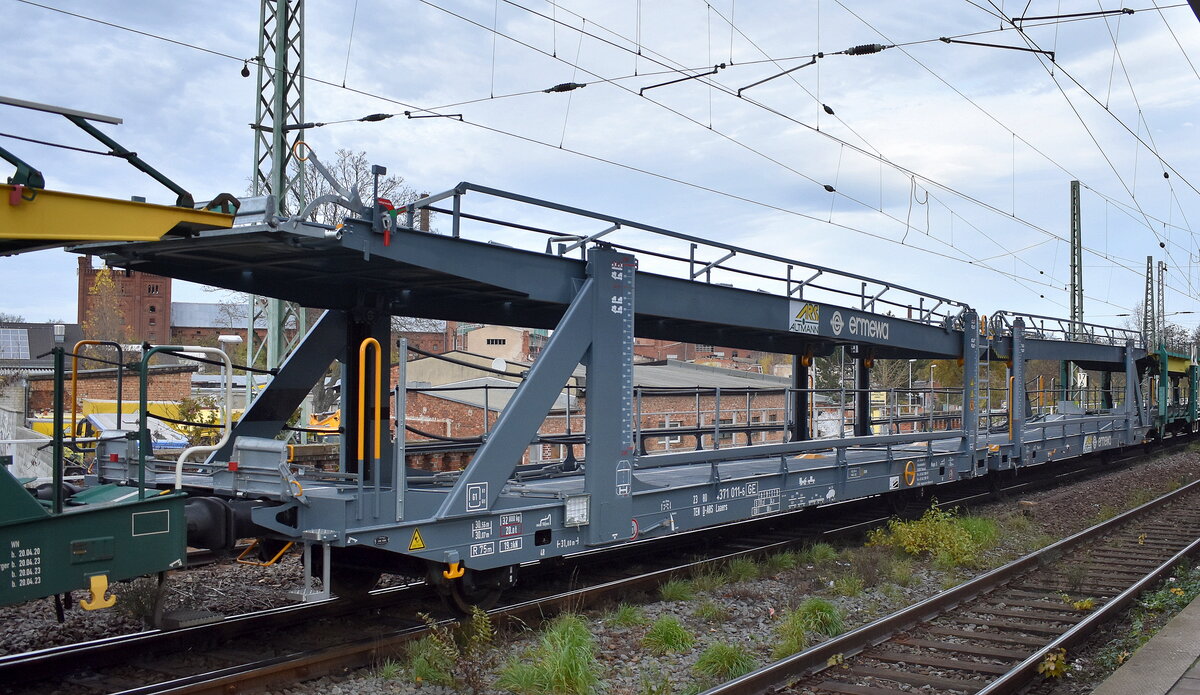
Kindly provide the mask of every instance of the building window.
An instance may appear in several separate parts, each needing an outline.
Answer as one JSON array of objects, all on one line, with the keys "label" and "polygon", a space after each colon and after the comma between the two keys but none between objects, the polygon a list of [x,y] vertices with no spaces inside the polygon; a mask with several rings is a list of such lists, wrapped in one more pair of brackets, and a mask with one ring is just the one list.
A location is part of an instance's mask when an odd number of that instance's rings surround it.
[{"label": "building window", "polygon": [[156,306],[154,305],[148,305],[147,309],[149,313],[156,313]]},{"label": "building window", "polygon": [[696,347],[696,352],[704,354],[712,353],[714,351],[712,345],[702,345],[698,344]]},{"label": "building window", "polygon": [[148,284],[146,287],[146,291],[148,295],[158,295],[160,292],[160,284]]},{"label": "building window", "polygon": [[507,342],[505,338],[489,338],[485,341],[487,345],[505,345]]},{"label": "building window", "polygon": [[29,359],[29,345],[27,329],[19,329],[5,328],[0,330],[0,359]]},{"label": "building window", "polygon": [[151,317],[148,321],[148,325],[151,326],[155,326],[156,324],[156,319]]}]

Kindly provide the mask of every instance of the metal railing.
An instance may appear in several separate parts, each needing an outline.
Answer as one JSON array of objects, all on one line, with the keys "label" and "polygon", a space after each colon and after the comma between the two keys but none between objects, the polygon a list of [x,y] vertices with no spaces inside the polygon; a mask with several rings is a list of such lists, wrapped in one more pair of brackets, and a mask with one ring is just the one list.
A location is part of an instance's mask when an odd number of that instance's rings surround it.
[{"label": "metal railing", "polygon": [[1025,325],[1025,337],[1034,339],[1090,343],[1118,346],[1124,346],[1130,341],[1137,347],[1145,347],[1145,341],[1141,332],[1136,330],[1074,321],[1062,318],[1044,316],[1020,312],[998,311],[991,315],[989,320],[991,332],[995,335],[1011,336],[1013,322],[1020,317]]},{"label": "metal railing", "polygon": [[[450,215],[450,236],[502,243],[564,257],[577,252],[585,259],[587,248],[600,243],[637,254],[645,270],[692,281],[739,287],[806,301],[824,301],[846,306],[850,300],[861,311],[892,316],[925,324],[958,327],[961,314],[970,307],[962,302],[880,280],[641,223],[621,218],[464,182],[453,189],[416,200],[403,207],[404,226],[413,230],[419,209]],[[540,227],[462,211],[465,194],[472,193],[542,209],[555,218]],[[581,227],[581,220],[606,223],[603,229],[571,232],[561,230]],[[483,229],[504,230],[503,243],[480,234]],[[447,199],[453,204],[448,208],[436,206]]]}]

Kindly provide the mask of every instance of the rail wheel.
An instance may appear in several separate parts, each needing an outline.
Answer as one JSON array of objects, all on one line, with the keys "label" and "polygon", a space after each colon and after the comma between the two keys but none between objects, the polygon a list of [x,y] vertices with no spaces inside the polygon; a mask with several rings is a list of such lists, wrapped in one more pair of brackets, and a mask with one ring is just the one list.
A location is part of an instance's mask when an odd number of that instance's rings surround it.
[{"label": "rail wheel", "polygon": [[430,570],[430,580],[437,590],[447,608],[458,615],[469,616],[474,606],[486,611],[494,607],[499,601],[505,589],[515,584],[516,578],[516,567],[512,566],[486,570],[475,570],[466,568],[462,577],[453,580],[445,578],[442,574],[443,565],[431,565]]},{"label": "rail wheel", "polygon": [[[350,600],[358,600],[367,596],[368,592],[376,586],[382,574],[381,570],[349,564],[340,560],[336,553],[331,559],[329,591],[340,598]],[[312,572],[314,577],[323,577],[323,554],[318,550],[314,550],[312,557]]]},{"label": "rail wheel", "polygon": [[381,576],[381,571],[354,567],[338,566],[335,562],[330,569],[330,591],[341,599],[357,600],[367,596],[368,592],[375,587]]}]

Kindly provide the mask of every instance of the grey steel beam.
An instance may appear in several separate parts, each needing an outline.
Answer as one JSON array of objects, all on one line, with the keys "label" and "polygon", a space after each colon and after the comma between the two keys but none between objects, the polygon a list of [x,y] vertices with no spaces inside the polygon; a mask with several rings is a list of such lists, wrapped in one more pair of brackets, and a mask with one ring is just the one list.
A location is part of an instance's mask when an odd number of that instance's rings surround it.
[{"label": "grey steel beam", "polygon": [[585,472],[584,490],[590,497],[590,519],[587,529],[587,544],[594,546],[628,539],[633,535],[632,478],[637,459],[633,433],[633,405],[632,401],[633,367],[634,279],[637,263],[633,256],[606,249],[592,248],[589,252],[589,282],[593,283],[590,335],[591,345],[585,357],[587,385]]},{"label": "grey steel beam", "polygon": [[810,394],[809,387],[809,376],[810,366],[805,363],[810,360],[804,355],[794,355],[792,362],[792,419],[791,441],[804,441],[810,438],[808,418]]},{"label": "grey steel beam", "polygon": [[854,436],[867,436],[871,435],[870,369],[867,365],[867,357],[861,356],[855,360],[855,407]]},{"label": "grey steel beam", "polygon": [[210,462],[228,461],[232,453],[234,443],[239,436],[273,438],[281,432],[287,421],[301,404],[311,389],[322,377],[329,364],[343,355],[345,348],[346,315],[341,312],[324,312],[306,338],[281,366],[273,379],[244,413],[233,429],[229,443],[206,459]]},{"label": "grey steel beam", "polygon": [[1048,360],[1059,361],[1070,360],[1078,364],[1085,363],[1106,363],[1119,370],[1124,361],[1126,348],[1122,346],[1064,341],[1042,340],[1029,337],[1026,342],[1027,348],[1027,360]]},{"label": "grey steel beam", "polygon": [[547,413],[591,343],[595,280],[588,278],[533,366],[498,419],[496,425],[451,489],[435,515],[438,520],[468,516],[491,509],[505,484],[521,460],[524,452],[534,438]]},{"label": "grey steel beam", "polygon": [[980,363],[980,340],[979,317],[972,309],[963,314],[963,344],[962,353],[964,376],[963,390],[964,400],[962,412],[963,445],[964,451],[973,459],[977,446],[979,428],[978,423],[978,379]]},{"label": "grey steel beam", "polygon": [[1020,461],[1023,457],[1023,439],[1028,405],[1025,386],[1026,366],[1024,331],[1024,321],[1019,317],[1013,321],[1012,332],[1012,345],[1010,354],[1011,370],[1008,407],[1010,415],[1010,438],[1012,442],[1012,458]]}]

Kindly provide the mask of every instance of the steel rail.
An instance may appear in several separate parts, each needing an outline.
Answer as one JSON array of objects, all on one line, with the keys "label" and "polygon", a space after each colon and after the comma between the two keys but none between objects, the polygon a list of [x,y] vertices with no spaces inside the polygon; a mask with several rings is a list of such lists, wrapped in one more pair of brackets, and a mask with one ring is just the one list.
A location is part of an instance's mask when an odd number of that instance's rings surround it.
[{"label": "steel rail", "polygon": [[[829,659],[838,655],[850,657],[886,640],[895,634],[944,614],[956,607],[989,591],[1082,543],[1096,539],[1171,502],[1200,490],[1200,481],[1195,481],[1170,493],[986,573],[975,579],[870,623],[728,682],[706,690],[700,695],[757,695],[767,692],[781,684],[812,675],[828,667]],[[1060,646],[1078,643],[1105,618],[1127,605],[1143,589],[1165,573],[1179,560],[1200,548],[1199,538],[1086,619],[1022,662],[1007,674],[980,691],[977,695],[997,695],[1014,692],[1026,684],[1049,651]]]},{"label": "steel rail", "polygon": [[[163,653],[191,648],[198,644],[222,643],[246,634],[287,627],[363,609],[374,610],[395,605],[400,591],[415,590],[428,597],[427,586],[419,583],[374,591],[368,598],[354,606],[338,601],[293,605],[228,618],[216,623],[168,631],[156,630],[0,657],[0,681],[11,684],[44,678],[47,673],[64,673],[113,664],[133,654]],[[353,648],[348,644],[263,660],[210,673],[206,680],[196,676],[182,677],[168,683],[139,687],[127,693],[172,692],[207,692],[210,684],[216,691],[251,677],[262,685],[317,676],[324,668],[337,669],[371,664],[380,655],[421,634],[405,630],[377,637],[373,647],[366,641]],[[575,607],[612,595],[620,596],[632,586],[649,586],[739,557],[763,555],[808,541],[814,537],[857,532],[886,522],[888,515],[874,515],[870,518],[823,526],[817,518],[804,527],[790,529],[790,538],[702,560],[514,605],[511,610],[534,610],[533,620],[540,619],[542,612]],[[1093,465],[1013,482],[1000,488],[1004,493],[1036,487],[1058,485],[1066,477],[1075,478],[1107,470],[1109,466]],[[647,545],[669,541],[676,545],[684,538],[705,536],[715,529],[699,529],[664,538],[648,539],[617,550],[607,549],[587,551],[566,558],[576,563],[593,556],[611,557],[614,552],[644,553]],[[717,528],[731,533],[742,527],[775,523],[785,518],[787,514],[766,519],[743,520]],[[993,493],[964,490],[966,494],[946,500],[945,504],[965,504],[992,497]],[[506,620],[504,608],[491,612],[496,620]],[[852,508],[855,502],[847,502],[849,506],[832,505],[824,510]],[[1121,460],[1135,460],[1139,454]],[[183,690],[162,690],[168,686]]]}]

